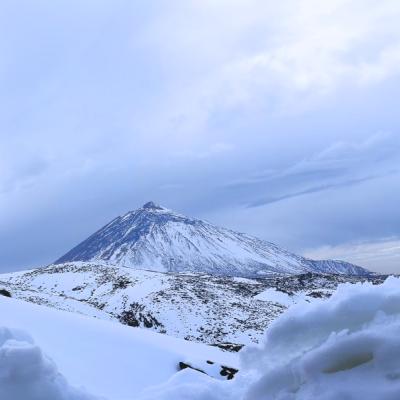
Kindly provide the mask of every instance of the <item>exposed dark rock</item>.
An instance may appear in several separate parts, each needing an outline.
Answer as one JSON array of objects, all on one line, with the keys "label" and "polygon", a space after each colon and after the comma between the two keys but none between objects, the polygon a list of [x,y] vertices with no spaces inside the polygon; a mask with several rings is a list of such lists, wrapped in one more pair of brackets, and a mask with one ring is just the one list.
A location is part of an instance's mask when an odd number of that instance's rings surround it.
[{"label": "exposed dark rock", "polygon": [[179,362],[179,370],[182,370],[188,368],[195,370],[199,372],[207,375],[203,370],[196,368],[192,366],[191,365],[184,362]]},{"label": "exposed dark rock", "polygon": [[128,278],[124,277],[120,277],[114,282],[113,283],[113,290],[121,289],[125,289],[131,285],[132,283]]},{"label": "exposed dark rock", "polygon": [[10,292],[8,290],[4,289],[0,289],[0,295],[7,297],[10,297],[11,299],[12,296]]},{"label": "exposed dark rock", "polygon": [[223,366],[221,366],[220,376],[226,376],[228,380],[229,380],[233,379],[235,375],[238,371],[237,369],[229,367]]},{"label": "exposed dark rock", "polygon": [[[219,374],[229,380],[233,379],[238,370],[234,368],[221,365],[220,368]],[[205,371],[199,368],[197,368],[185,362],[179,362],[178,366],[178,370],[181,370],[189,368],[204,374],[209,375]],[[215,363],[207,359],[207,364],[213,364]]]},{"label": "exposed dark rock", "polygon": [[145,306],[141,304],[135,302],[130,304],[130,309],[121,313],[119,317],[120,322],[127,325],[134,327],[139,327],[139,326],[147,328],[164,328],[162,323],[161,323],[149,312],[145,310]]},{"label": "exposed dark rock", "polygon": [[233,352],[237,352],[241,350],[244,346],[243,344],[225,343],[217,343],[211,345],[222,349],[228,351]]}]

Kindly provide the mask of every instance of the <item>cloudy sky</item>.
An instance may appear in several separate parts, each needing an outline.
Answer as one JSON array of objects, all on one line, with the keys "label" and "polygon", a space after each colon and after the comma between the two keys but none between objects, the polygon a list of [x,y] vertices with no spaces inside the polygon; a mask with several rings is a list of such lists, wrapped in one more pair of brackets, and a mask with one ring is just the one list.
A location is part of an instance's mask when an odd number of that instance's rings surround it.
[{"label": "cloudy sky", "polygon": [[298,253],[317,258],[342,258],[379,271],[400,273],[400,1],[396,0],[193,0],[163,0],[142,2],[127,0],[2,0],[0,6],[0,271],[23,269],[51,262],[114,217],[152,200],[181,212],[265,238]]}]

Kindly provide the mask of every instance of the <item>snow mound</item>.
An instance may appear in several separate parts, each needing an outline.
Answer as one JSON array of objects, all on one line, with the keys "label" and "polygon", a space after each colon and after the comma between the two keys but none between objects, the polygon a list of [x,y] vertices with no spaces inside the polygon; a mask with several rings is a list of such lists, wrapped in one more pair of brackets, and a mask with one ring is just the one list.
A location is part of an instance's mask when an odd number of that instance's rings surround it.
[{"label": "snow mound", "polygon": [[[171,337],[144,329],[136,328],[45,307],[11,298],[0,296],[0,325],[28,331],[35,341],[35,345],[28,335],[13,330],[3,334],[4,340],[0,340],[0,346],[9,339],[36,349],[38,356],[19,360],[16,366],[16,372],[11,372],[16,386],[9,389],[13,395],[5,396],[2,378],[9,373],[2,369],[6,365],[0,355],[0,400],[81,400],[91,399],[63,384],[61,379],[54,366],[44,354],[49,355],[73,387],[83,387],[93,395],[111,400],[136,400],[139,393],[146,388],[164,383],[179,371],[179,362],[184,361],[196,365],[210,359],[216,364],[237,368],[237,354],[224,352],[218,348]],[[26,381],[29,385],[24,396],[17,396],[11,390],[15,390]],[[30,380],[29,374],[17,375],[30,366],[40,374]],[[34,398],[36,387],[48,388],[49,394],[53,388],[55,394],[47,397],[40,392]],[[62,397],[58,397],[57,387],[67,393]]]},{"label": "snow mound", "polygon": [[167,383],[157,388],[150,389],[143,399],[176,400],[191,398],[199,400],[225,400],[229,399],[246,400],[308,400],[312,399],[325,400],[399,400],[400,393],[400,278],[388,278],[382,285],[373,285],[369,283],[353,285],[347,284],[340,286],[330,299],[294,306],[272,323],[267,331],[263,345],[246,349],[241,352],[241,368],[234,380],[225,382],[217,381],[192,371],[178,374]]},{"label": "snow mound", "polygon": [[382,285],[362,284],[340,286],[328,301],[318,301],[305,306],[295,306],[275,321],[267,332],[264,343],[261,347],[249,349],[242,354],[243,367],[257,379],[250,386],[244,398],[255,400],[267,398],[273,400],[307,400],[313,398],[324,400],[340,399],[389,400],[400,399],[400,280],[396,278],[388,278]]},{"label": "snow mound", "polygon": [[95,397],[91,396],[83,391],[70,386],[65,379],[58,371],[53,361],[46,356],[39,347],[35,345],[30,337],[26,334],[20,331],[13,331],[0,326],[0,398],[14,400],[95,400]]}]

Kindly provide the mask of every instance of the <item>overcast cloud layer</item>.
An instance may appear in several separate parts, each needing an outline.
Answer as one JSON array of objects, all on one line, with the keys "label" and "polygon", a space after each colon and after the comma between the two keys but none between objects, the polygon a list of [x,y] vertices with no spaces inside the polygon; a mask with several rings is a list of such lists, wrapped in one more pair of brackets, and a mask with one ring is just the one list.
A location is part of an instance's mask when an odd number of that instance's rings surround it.
[{"label": "overcast cloud layer", "polygon": [[342,258],[384,272],[400,272],[400,121],[398,108],[400,97],[400,4],[398,0],[284,0],[279,2],[264,0],[160,1],[134,2],[126,0],[48,1],[3,0],[0,6],[0,272],[21,269],[51,262],[115,216],[153,200],[168,207],[273,241],[295,252],[321,258]]}]

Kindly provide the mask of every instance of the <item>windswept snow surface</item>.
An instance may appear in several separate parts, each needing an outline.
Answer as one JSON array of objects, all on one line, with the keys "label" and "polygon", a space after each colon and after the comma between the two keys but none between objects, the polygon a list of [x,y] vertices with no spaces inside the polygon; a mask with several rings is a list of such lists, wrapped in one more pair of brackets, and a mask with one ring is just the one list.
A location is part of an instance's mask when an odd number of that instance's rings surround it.
[{"label": "windswept snow surface", "polygon": [[[223,352],[219,349],[170,337],[139,328],[133,328],[125,326],[31,304],[21,301],[0,296],[0,325],[13,330],[0,330],[0,400],[87,400],[91,399],[84,391],[71,388],[58,373],[55,365],[74,387],[84,386],[90,393],[113,400],[134,400],[142,390],[166,381],[178,371],[179,361],[189,361],[203,363],[207,360],[233,367],[237,366],[237,354]],[[15,333],[14,329],[27,331],[37,345],[32,344],[32,340],[27,334]],[[44,354],[50,356],[52,361]]]},{"label": "windswept snow surface", "polygon": [[310,260],[287,251],[269,242],[241,233],[217,226],[205,221],[187,217],[150,202],[139,209],[118,217],[85,240],[59,259],[55,263],[68,263],[78,261],[103,263],[107,262],[113,265],[138,269],[144,269],[161,272],[193,272],[229,276],[254,278],[274,274],[299,274],[307,272],[347,274],[352,275],[369,275],[368,271],[362,268],[346,262],[329,260],[325,261]]},{"label": "windswept snow surface", "polygon": [[339,287],[332,297],[324,301],[320,300],[307,304],[297,305],[291,308],[274,322],[267,331],[264,342],[261,346],[246,349],[241,352],[241,369],[233,381],[217,382],[205,376],[201,376],[191,371],[176,375],[167,383],[148,390],[141,399],[176,400],[184,400],[188,398],[198,400],[308,400],[312,399],[325,400],[399,400],[400,393],[400,280],[396,278],[388,278],[382,285],[373,285],[369,283],[352,285],[346,284]]}]

